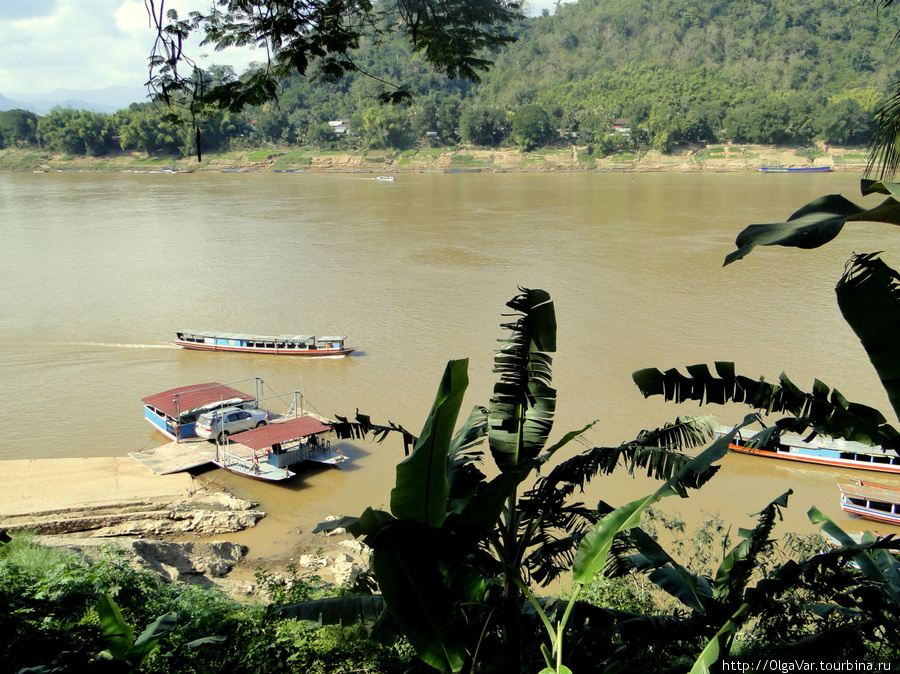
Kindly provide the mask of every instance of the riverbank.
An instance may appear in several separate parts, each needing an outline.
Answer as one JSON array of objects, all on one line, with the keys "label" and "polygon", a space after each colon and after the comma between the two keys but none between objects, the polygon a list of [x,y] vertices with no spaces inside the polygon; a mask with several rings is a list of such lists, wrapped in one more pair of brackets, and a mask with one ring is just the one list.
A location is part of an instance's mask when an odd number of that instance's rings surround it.
[{"label": "riverbank", "polygon": [[343,535],[327,537],[309,532],[298,532],[290,554],[283,559],[261,559],[246,546],[215,540],[219,536],[252,527],[266,514],[253,502],[235,497],[213,480],[186,472],[160,476],[130,457],[12,460],[0,462],[0,530],[36,536],[36,542],[91,555],[110,545],[120,549],[135,565],[153,570],[167,579],[206,585],[215,584],[235,596],[251,596],[261,591],[254,579],[258,568],[283,577],[294,566],[300,576],[315,575],[337,585],[352,581],[368,564],[368,553],[360,543]]},{"label": "riverbank", "polygon": [[43,153],[38,150],[20,149],[0,149],[0,172],[90,171],[95,172],[263,172],[368,173],[389,174],[419,172],[557,172],[584,171],[757,171],[761,166],[800,167],[826,166],[835,171],[864,171],[868,154],[864,148],[835,148],[824,146],[813,148],[726,144],[685,148],[671,154],[655,152],[623,152],[600,158],[589,155],[587,148],[574,146],[525,152],[515,149],[501,149],[474,147],[424,148],[407,151],[373,150],[354,152],[322,152],[305,149],[273,148],[248,150],[206,155],[202,158],[149,157],[138,152],[100,157],[83,157]]}]

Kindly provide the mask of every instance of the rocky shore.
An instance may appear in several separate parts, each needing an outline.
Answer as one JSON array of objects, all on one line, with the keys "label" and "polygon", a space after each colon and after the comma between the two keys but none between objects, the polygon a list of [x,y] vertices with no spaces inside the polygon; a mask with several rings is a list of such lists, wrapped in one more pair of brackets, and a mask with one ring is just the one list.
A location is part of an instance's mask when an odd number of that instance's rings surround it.
[{"label": "rocky shore", "polygon": [[14,460],[0,462],[0,530],[33,535],[40,544],[65,547],[91,557],[110,545],[120,550],[133,565],[154,571],[166,580],[221,587],[233,596],[243,598],[257,596],[261,591],[254,576],[261,565],[272,579],[289,582],[288,566],[300,577],[317,575],[322,581],[339,585],[353,581],[368,565],[368,549],[339,530],[330,536],[310,534],[298,535],[291,556],[262,563],[249,557],[247,546],[214,539],[253,526],[266,515],[252,502],[234,497],[203,477],[184,473],[157,476],[143,464],[129,457],[105,457],[101,458]]}]

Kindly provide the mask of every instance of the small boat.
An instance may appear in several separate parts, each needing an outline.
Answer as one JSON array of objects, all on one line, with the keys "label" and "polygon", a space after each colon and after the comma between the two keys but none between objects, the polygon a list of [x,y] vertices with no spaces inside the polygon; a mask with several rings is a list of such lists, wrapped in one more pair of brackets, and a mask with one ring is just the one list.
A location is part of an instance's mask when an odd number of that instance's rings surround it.
[{"label": "small boat", "polygon": [[393,176],[377,176],[376,179],[378,181],[384,181],[391,182],[395,181],[395,177]]},{"label": "small boat", "polygon": [[[197,419],[201,414],[225,407],[258,408],[258,395],[252,396],[226,385],[214,382],[179,387],[143,398],[145,418],[154,428],[173,440],[180,440],[196,436],[195,427]],[[255,378],[257,391],[261,380]]]},{"label": "small boat", "polygon": [[827,172],[831,171],[831,166],[795,167],[779,167],[760,167],[757,169],[761,172],[774,173],[812,173]]},{"label": "small boat", "polygon": [[256,479],[268,481],[282,481],[296,475],[289,468],[294,465],[306,461],[310,461],[330,465],[342,463],[346,457],[338,450],[332,450],[330,441],[322,436],[331,431],[331,427],[312,415],[305,414],[284,421],[276,422],[240,433],[226,440],[225,444],[217,447],[216,457],[213,463],[231,472]]},{"label": "small boat", "polygon": [[331,336],[317,337],[313,335],[263,335],[198,331],[182,331],[176,333],[175,344],[188,349],[199,350],[318,357],[343,357],[355,351],[355,347],[345,347],[346,336]]},{"label": "small boat", "polygon": [[[900,475],[900,457],[894,451],[866,445],[858,442],[817,436],[808,442],[799,436],[791,435],[780,435],[777,447],[752,447],[752,438],[756,433],[749,434],[745,431],[740,431],[735,441],[728,446],[732,451],[745,454],[832,467],[866,470]],[[716,432],[719,437],[729,432],[729,428],[719,427]]]},{"label": "small boat", "polygon": [[855,515],[867,520],[900,526],[900,488],[860,481],[853,484],[839,484],[842,511]]}]

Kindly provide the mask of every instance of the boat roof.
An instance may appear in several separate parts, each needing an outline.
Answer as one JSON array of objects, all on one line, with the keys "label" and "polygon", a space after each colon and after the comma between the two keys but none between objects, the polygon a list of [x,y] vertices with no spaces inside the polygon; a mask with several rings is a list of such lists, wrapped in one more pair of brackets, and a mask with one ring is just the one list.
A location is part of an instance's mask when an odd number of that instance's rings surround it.
[{"label": "boat roof", "polygon": [[900,489],[894,488],[889,486],[863,482],[855,484],[838,484],[839,488],[842,494],[853,497],[857,497],[869,500],[891,503],[900,503]]},{"label": "boat roof", "polygon": [[[263,335],[247,333],[215,332],[208,331],[182,330],[178,334],[185,334],[202,337],[236,340],[265,341],[303,341],[308,342],[316,339],[316,335]],[[318,338],[324,340],[345,340],[346,336],[339,336],[337,337],[330,336]]]},{"label": "boat roof", "polygon": [[[226,385],[216,382],[197,384],[181,387],[156,394],[143,398],[142,402],[159,410],[169,416],[174,417],[180,412],[185,412],[206,405],[224,400],[236,399],[251,401],[256,398]],[[174,403],[177,395],[179,404]]]},{"label": "boat roof", "polygon": [[281,443],[330,431],[331,428],[312,416],[306,415],[292,418],[282,422],[276,422],[240,433],[236,441],[250,449],[259,450]]},{"label": "boat roof", "polygon": [[[789,434],[782,434],[779,439],[780,443],[786,446],[808,449],[823,449],[879,456],[884,455],[891,456],[895,454],[892,450],[885,450],[879,445],[868,445],[855,441],[818,435],[808,443],[800,436]],[[762,431],[754,429],[743,428],[738,433],[738,437],[745,441],[750,439]],[[716,430],[717,433],[724,434],[730,432],[732,428],[719,425]]]}]

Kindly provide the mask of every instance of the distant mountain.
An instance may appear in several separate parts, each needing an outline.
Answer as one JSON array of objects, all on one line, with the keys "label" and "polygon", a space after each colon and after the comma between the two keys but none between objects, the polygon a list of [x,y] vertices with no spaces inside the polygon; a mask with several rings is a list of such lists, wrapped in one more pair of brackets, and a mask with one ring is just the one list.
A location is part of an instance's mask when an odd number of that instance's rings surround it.
[{"label": "distant mountain", "polygon": [[69,107],[80,110],[87,110],[95,112],[112,113],[120,109],[128,107],[131,103],[145,101],[148,93],[144,87],[127,87],[117,86],[97,90],[83,91],[60,89],[50,93],[33,94],[11,93],[6,96],[0,93],[0,111],[15,109],[24,109],[43,116],[56,106]]}]

